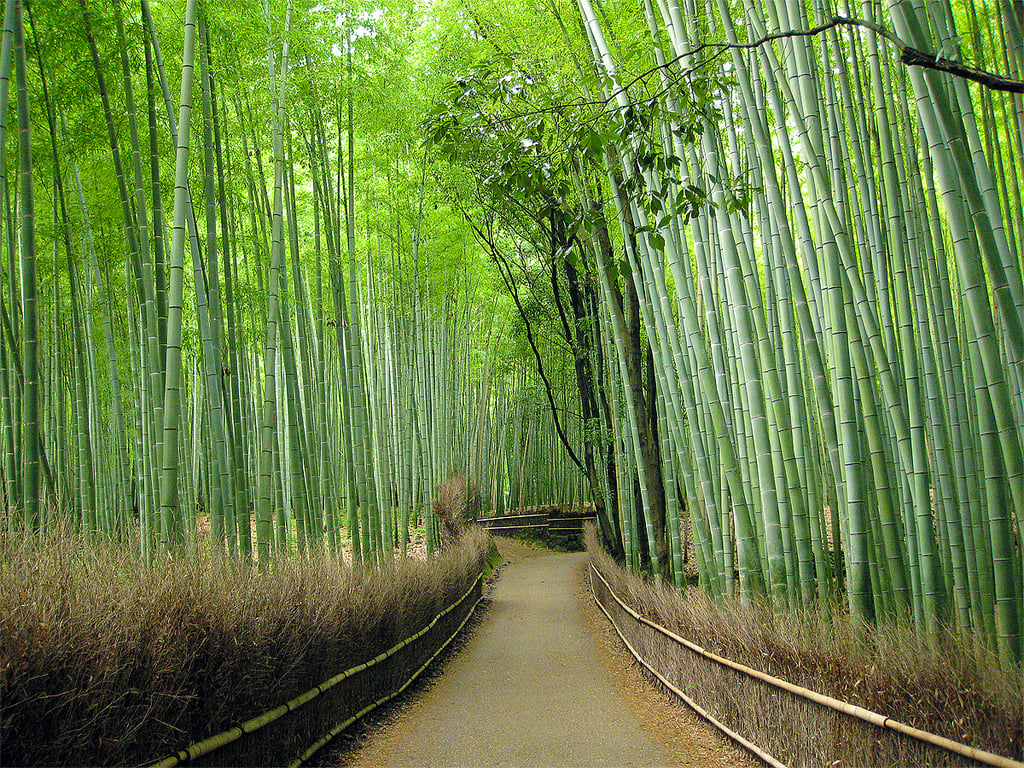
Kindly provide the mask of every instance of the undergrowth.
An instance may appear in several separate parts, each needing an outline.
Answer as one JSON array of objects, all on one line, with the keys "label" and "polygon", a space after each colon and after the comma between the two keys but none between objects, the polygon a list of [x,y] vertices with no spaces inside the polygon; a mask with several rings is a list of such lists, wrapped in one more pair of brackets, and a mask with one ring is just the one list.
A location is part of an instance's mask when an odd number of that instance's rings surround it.
[{"label": "undergrowth", "polygon": [[461,541],[429,562],[405,560],[370,571],[351,570],[328,555],[284,558],[261,569],[209,553],[145,568],[132,552],[87,542],[68,531],[24,537],[0,534],[0,738],[3,765],[129,765],[147,763],[276,706],[341,671],[373,657],[424,626],[471,585],[491,549],[488,535],[472,527]]},{"label": "undergrowth", "polygon": [[[586,539],[591,557],[617,594],[637,612],[712,652],[809,689],[864,707],[920,729],[1012,758],[1021,759],[1024,734],[1024,698],[1021,666],[1001,669],[995,654],[946,630],[940,639],[928,640],[907,620],[854,629],[846,612],[837,607],[830,622],[818,610],[776,610],[764,601],[714,600],[697,587],[689,587],[683,595],[668,587],[643,581],[617,565],[601,547],[591,526]],[[792,763],[826,765],[905,764],[907,745],[886,745],[881,730],[867,724],[859,736],[851,734],[848,718],[832,717],[827,711],[786,695],[764,694],[766,706],[781,708],[773,716],[753,712],[755,701],[742,701],[742,694],[727,690],[737,678],[725,676],[720,667],[698,657],[674,643],[671,652],[659,648],[660,661],[697,678],[682,681],[692,691],[699,691],[713,702],[740,696],[725,707],[741,721],[737,729],[756,744],[841,744],[845,754],[817,754],[810,758],[811,747],[790,752]],[[844,734],[814,734],[824,726],[844,729]],[[750,687],[758,699],[763,695]]]},{"label": "undergrowth", "polygon": [[480,493],[477,484],[461,472],[455,472],[438,485],[432,507],[438,524],[442,548],[446,548],[459,541],[467,524],[476,520],[480,505]]}]

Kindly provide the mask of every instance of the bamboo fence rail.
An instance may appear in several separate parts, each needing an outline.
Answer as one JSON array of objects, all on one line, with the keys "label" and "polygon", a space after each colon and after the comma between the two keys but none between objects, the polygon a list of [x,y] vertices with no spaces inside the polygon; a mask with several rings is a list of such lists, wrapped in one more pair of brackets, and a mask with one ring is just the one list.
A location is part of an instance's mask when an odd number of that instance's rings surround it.
[{"label": "bamboo fence rail", "polygon": [[761,681],[775,688],[864,722],[894,731],[911,738],[943,749],[975,761],[998,768],[1024,768],[1024,763],[999,755],[972,747],[913,727],[878,713],[793,684],[781,679],[717,655],[661,626],[635,611],[617,595],[597,568],[590,563],[591,586],[595,601],[608,618],[632,655],[674,693],[679,696],[698,713],[742,746],[773,766],[782,764],[745,739],[719,723],[666,680],[664,676],[647,663],[625,639],[593,588],[593,575],[596,574],[613,600],[637,622],[646,625],[677,644],[704,658]]},{"label": "bamboo fence rail", "polygon": [[339,673],[286,702],[238,725],[194,743],[152,764],[151,768],[170,768],[191,762],[259,730],[307,704],[345,680],[375,667],[422,638],[446,616],[460,606],[474,594],[476,599],[459,624],[426,660],[401,685],[357,712],[348,714],[343,720],[311,744],[291,765],[301,765],[345,728],[374,709],[403,692],[455,638],[471,617],[482,598],[481,584],[483,577],[482,571],[466,591],[455,601],[441,611],[422,629],[369,660]]}]

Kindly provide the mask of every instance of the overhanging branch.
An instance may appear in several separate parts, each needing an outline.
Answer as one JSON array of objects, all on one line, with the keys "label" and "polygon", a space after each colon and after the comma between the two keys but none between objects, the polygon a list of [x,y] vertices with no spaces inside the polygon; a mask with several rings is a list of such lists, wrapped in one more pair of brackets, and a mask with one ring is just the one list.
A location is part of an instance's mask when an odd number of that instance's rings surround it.
[{"label": "overhanging branch", "polygon": [[570,443],[558,416],[558,409],[555,403],[551,384],[545,373],[541,355],[535,340],[529,319],[521,303],[512,275],[511,269],[505,257],[497,247],[492,238],[479,227],[464,210],[460,208],[464,218],[470,225],[479,242],[487,249],[492,260],[498,268],[501,278],[514,302],[525,327],[528,341],[536,361],[538,372],[541,378],[552,415],[556,432],[573,463],[582,471],[586,470]]},{"label": "overhanging branch", "polygon": [[[618,91],[624,91],[661,69],[685,59],[694,57],[709,49],[717,51],[711,59],[730,49],[752,49],[773,41],[788,38],[814,36],[839,26],[853,26],[870,30],[894,45],[899,52],[901,62],[908,66],[917,66],[943,72],[976,82],[992,90],[1013,93],[1024,93],[1024,81],[989,72],[949,59],[914,48],[891,31],[881,25],[871,21],[855,18],[836,16],[830,21],[813,28],[772,33],[753,41],[743,43],[715,42],[702,44],[660,65],[653,67],[619,88]],[[708,60],[699,62],[704,65]]]}]

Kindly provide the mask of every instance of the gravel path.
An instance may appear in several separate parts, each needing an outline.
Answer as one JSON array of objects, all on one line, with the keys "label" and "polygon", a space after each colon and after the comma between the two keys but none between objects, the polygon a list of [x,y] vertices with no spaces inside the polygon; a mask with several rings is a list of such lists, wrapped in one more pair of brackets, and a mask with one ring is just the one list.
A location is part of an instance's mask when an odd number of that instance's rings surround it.
[{"label": "gravel path", "polygon": [[345,765],[365,768],[404,766],[440,767],[469,766],[614,766],[747,765],[746,761],[698,724],[674,719],[679,707],[655,701],[659,696],[638,674],[632,680],[621,675],[625,663],[616,653],[586,604],[581,579],[586,554],[557,554],[509,541],[500,545],[508,563],[492,594],[489,610],[461,651],[447,663],[441,676],[393,721],[371,735],[366,746],[345,756]]}]

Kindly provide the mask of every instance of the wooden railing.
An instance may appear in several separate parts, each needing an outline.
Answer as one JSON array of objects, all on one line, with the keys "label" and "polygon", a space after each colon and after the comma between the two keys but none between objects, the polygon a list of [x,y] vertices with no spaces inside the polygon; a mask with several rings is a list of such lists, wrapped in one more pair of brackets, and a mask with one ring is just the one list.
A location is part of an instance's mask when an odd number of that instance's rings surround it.
[{"label": "wooden railing", "polygon": [[[589,571],[592,596],[631,655],[663,685],[724,734],[769,766],[783,768],[787,766],[760,746],[752,743],[713,715],[706,707],[709,703],[724,711],[724,719],[737,720],[736,725],[743,726],[734,703],[717,695],[713,686],[685,685],[690,695],[679,687],[687,677],[683,671],[694,660],[706,661],[735,675],[730,680],[745,678],[774,691],[780,696],[804,701],[847,719],[826,727],[808,725],[823,716],[809,708],[804,729],[807,738],[799,764],[848,765],[848,761],[828,752],[829,738],[849,740],[849,729],[857,726],[888,731],[896,737],[917,743],[919,752],[903,746],[904,765],[968,765],[977,763],[998,768],[1024,768],[1024,763],[915,728],[887,716],[797,685],[718,655],[670,631],[639,612],[614,591],[592,560]],[[776,708],[760,716],[772,722],[780,722],[784,717],[793,720],[799,716]],[[783,743],[774,746],[789,750],[784,729],[776,729]],[[863,753],[856,764],[878,764]],[[647,660],[637,647],[640,638],[647,647]],[[745,706],[752,706],[753,696],[742,699]],[[880,736],[873,732],[871,743],[879,743]],[[781,699],[768,697],[766,701],[778,704]],[[684,662],[678,648],[686,654]]]},{"label": "wooden railing", "polygon": [[172,768],[183,765],[233,766],[237,765],[298,767],[307,762],[339,733],[361,717],[402,693],[453,640],[466,624],[483,598],[483,576],[481,572],[464,592],[418,631],[373,658],[335,675],[279,706],[229,729],[194,743],[152,764],[149,768]]},{"label": "wooden railing", "polygon": [[496,535],[511,535],[522,532],[561,537],[582,535],[584,523],[595,519],[595,513],[584,511],[564,512],[557,508],[540,508],[545,511],[533,512],[526,510],[510,515],[477,519],[478,523]]}]

